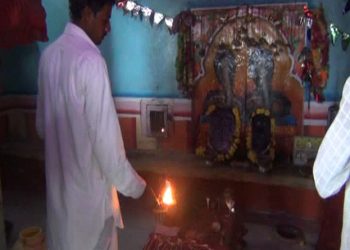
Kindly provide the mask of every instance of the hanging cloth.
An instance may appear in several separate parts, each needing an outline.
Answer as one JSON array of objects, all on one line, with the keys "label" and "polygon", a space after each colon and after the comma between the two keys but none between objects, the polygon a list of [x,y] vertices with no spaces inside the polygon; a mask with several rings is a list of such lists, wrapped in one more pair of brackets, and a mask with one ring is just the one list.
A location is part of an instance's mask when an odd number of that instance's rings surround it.
[{"label": "hanging cloth", "polygon": [[37,41],[47,41],[48,39],[45,18],[46,20],[46,14],[45,10],[41,4],[41,0],[0,0],[0,48],[9,48],[13,47],[17,45],[23,45],[31,43]]}]

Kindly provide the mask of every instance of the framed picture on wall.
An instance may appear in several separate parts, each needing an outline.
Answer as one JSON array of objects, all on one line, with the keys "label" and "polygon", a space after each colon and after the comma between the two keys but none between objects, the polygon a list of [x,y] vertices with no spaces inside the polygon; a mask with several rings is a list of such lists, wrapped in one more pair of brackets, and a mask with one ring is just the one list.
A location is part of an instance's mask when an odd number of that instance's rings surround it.
[{"label": "framed picture on wall", "polygon": [[303,166],[307,165],[312,164],[313,160],[316,158],[317,152],[322,141],[322,137],[299,136],[298,136],[295,136],[294,140],[293,157],[293,161],[294,165],[299,166]]}]

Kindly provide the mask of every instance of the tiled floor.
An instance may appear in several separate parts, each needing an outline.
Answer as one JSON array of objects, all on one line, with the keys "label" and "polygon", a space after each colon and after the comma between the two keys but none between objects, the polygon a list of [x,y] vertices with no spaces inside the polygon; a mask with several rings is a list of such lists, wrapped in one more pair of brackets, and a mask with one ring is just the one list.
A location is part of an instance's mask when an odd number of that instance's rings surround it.
[{"label": "tiled floor", "polygon": [[[45,195],[43,165],[42,161],[9,157],[1,159],[1,176],[3,184],[4,207],[5,219],[11,222],[13,226],[10,237],[9,246],[13,245],[17,238],[19,230],[27,226],[38,225],[45,229]],[[257,250],[287,250],[314,249],[318,238],[319,229],[317,224],[294,218],[286,214],[269,214],[256,213],[245,216],[245,225],[248,231],[245,237],[247,244],[246,249]],[[138,200],[133,200],[128,198],[120,197],[122,212],[124,217],[125,229],[120,231],[119,236],[119,240],[120,250],[141,250],[146,243],[149,235],[154,229],[156,224],[156,220],[152,211],[153,202],[150,202],[151,197],[146,195]],[[301,244],[300,240],[288,239],[281,237],[277,232],[275,226],[281,223],[288,223],[297,226],[303,230],[305,238],[305,244]]]}]

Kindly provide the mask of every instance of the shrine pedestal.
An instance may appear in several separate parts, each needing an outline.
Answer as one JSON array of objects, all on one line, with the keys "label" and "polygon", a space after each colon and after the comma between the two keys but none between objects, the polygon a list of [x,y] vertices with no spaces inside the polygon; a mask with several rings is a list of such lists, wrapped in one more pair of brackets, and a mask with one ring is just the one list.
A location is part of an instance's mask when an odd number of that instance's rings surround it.
[{"label": "shrine pedestal", "polygon": [[[155,230],[150,236],[144,250],[162,249],[166,250],[181,249],[196,249],[217,250],[242,249],[245,244],[243,238],[247,231],[244,226],[242,218],[237,211],[231,212],[224,207],[220,209],[213,207],[205,207],[196,211],[196,215],[188,216],[177,222],[173,220],[173,216],[163,212],[161,219],[156,226]],[[156,216],[158,219],[158,209],[156,212]],[[167,227],[167,223],[173,225]]]},{"label": "shrine pedestal", "polygon": [[276,165],[270,174],[261,174],[256,170],[249,167],[248,163],[240,162],[233,163],[232,166],[212,165],[207,165],[204,159],[199,158],[191,154],[168,152],[159,152],[153,151],[145,152],[135,151],[129,152],[128,157],[134,168],[144,176],[153,188],[158,188],[160,177],[168,177],[172,179],[182,199],[187,200],[200,199],[205,200],[206,196],[214,197],[222,193],[225,188],[231,188],[234,192],[236,202],[243,211],[251,210],[255,211],[278,212],[282,212],[305,219],[319,221],[322,215],[322,211],[323,201],[319,196],[315,188],[313,178],[302,176],[296,167],[292,165]]},{"label": "shrine pedestal", "polygon": [[[340,193],[337,199],[321,200],[315,188],[314,182],[311,176],[307,177],[301,175],[294,165],[284,165],[276,166],[270,174],[262,174],[249,168],[246,163],[238,162],[230,166],[208,166],[204,160],[190,154],[167,152],[141,152],[135,151],[128,154],[129,160],[138,172],[146,179],[148,185],[157,190],[160,178],[166,177],[171,179],[177,193],[178,201],[177,213],[190,215],[192,207],[203,203],[207,197],[213,198],[220,196],[225,188],[231,188],[234,192],[234,199],[243,216],[251,211],[256,211],[271,214],[282,214],[308,220],[321,226],[317,249],[339,249],[343,198]],[[186,223],[179,218],[178,223]],[[332,239],[328,236],[332,234]]]}]

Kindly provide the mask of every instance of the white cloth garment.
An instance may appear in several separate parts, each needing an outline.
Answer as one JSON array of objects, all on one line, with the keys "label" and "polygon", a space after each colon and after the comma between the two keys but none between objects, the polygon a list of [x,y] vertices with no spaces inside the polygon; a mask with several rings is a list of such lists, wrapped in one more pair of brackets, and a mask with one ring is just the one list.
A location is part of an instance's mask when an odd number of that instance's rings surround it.
[{"label": "white cloth garment", "polygon": [[350,186],[349,182],[350,170],[350,76],[344,85],[342,97],[338,113],[328,130],[324,138],[318,151],[316,159],[313,168],[313,173],[316,187],[318,192],[322,198],[327,198],[337,193],[345,184],[346,186],[344,201],[343,223],[341,241],[341,250],[350,250]]},{"label": "white cloth garment", "polygon": [[47,190],[47,241],[49,250],[103,250],[102,245],[109,246],[110,235],[106,235],[106,244],[101,243],[101,235],[105,235],[105,224],[112,216],[115,226],[123,227],[117,194],[116,190],[126,196],[137,198],[141,196],[144,191],[146,185],[144,181],[132,167],[126,157],[121,132],[111,91],[110,83],[106,64],[99,50],[82,29],[72,23],[68,23],[63,34],[44,51],[40,59],[38,81],[37,114],[36,124],[39,135],[45,139],[45,158]]}]

